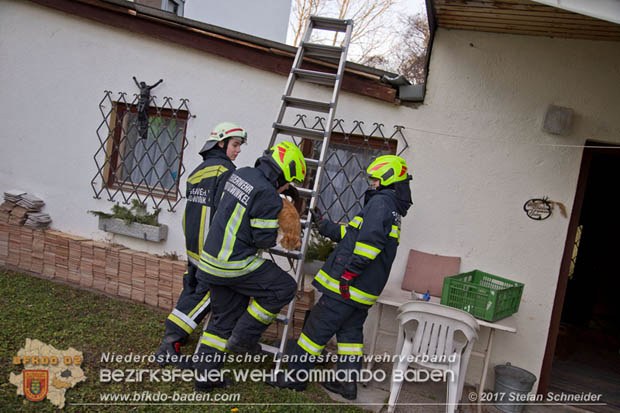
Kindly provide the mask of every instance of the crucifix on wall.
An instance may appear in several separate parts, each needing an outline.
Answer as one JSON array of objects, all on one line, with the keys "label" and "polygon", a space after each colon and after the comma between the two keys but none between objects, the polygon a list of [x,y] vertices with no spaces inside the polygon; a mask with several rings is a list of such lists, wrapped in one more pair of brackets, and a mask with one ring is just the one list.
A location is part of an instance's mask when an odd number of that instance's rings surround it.
[{"label": "crucifix on wall", "polygon": [[164,79],[161,79],[154,84],[149,86],[143,81],[138,82],[135,76],[132,77],[134,81],[140,90],[138,101],[138,108],[137,112],[138,118],[138,133],[141,138],[146,139],[148,135],[148,126],[149,128],[148,117],[149,119],[148,111],[150,100],[150,91],[161,83]]}]

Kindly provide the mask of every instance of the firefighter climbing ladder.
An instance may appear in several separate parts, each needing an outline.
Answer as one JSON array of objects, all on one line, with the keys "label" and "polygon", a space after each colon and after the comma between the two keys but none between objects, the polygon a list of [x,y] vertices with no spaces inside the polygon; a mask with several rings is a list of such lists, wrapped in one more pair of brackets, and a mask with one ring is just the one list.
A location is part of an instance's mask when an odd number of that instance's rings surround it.
[{"label": "firefighter climbing ladder", "polygon": [[[305,158],[307,170],[316,170],[312,189],[297,188],[301,196],[309,199],[309,211],[306,219],[302,219],[302,226],[305,230],[300,251],[287,251],[280,248],[269,249],[270,254],[286,257],[292,263],[296,261],[297,265],[290,265],[295,272],[294,278],[298,285],[304,276],[302,269],[305,256],[310,238],[311,216],[313,208],[317,205],[322,175],[328,147],[339,94],[344,73],[347,53],[351,37],[353,21],[311,16],[308,21],[306,31],[295,58],[285,88],[279,113],[276,121],[273,125],[273,130],[268,149],[276,144],[277,136],[283,135],[308,139],[321,143],[319,159]],[[287,108],[295,108],[318,113],[327,114],[327,118],[325,131],[295,127],[284,123]],[[304,99],[292,96],[294,85],[298,81],[333,87],[331,100],[327,102]],[[284,353],[289,326],[294,313],[296,297],[289,304],[286,316],[279,314],[276,320],[284,324],[279,347],[261,344],[263,351],[280,356]],[[344,39],[341,46],[335,46],[311,43],[313,30],[324,30],[334,32],[334,38],[340,33],[344,33]],[[337,71],[320,71],[301,69],[304,58],[313,59],[337,64]],[[280,369],[280,361],[276,361],[276,370]]]},{"label": "firefighter climbing ladder", "polygon": [[[298,49],[286,84],[281,106],[277,119],[273,126],[273,132],[267,149],[274,146],[279,135],[309,139],[321,143],[319,159],[305,158],[307,169],[316,169],[312,189],[298,188],[299,195],[309,199],[309,211],[317,205],[323,169],[331,134],[331,126],[335,116],[337,102],[344,73],[347,53],[352,31],[353,21],[314,16],[310,16],[304,37]],[[299,284],[303,277],[302,268],[310,237],[309,237],[312,218],[310,211],[306,219],[302,219],[301,225],[305,229],[300,250],[288,251],[278,248],[268,250],[271,254],[288,258],[290,262],[297,264],[291,266],[295,271],[294,279]],[[284,123],[287,108],[294,108],[328,115],[325,131],[295,127]],[[296,81],[333,87],[331,100],[327,102],[303,99],[292,95]],[[286,315],[279,314],[274,322],[280,322],[284,325],[279,347],[272,346],[261,343],[263,351],[277,355],[276,370],[280,368],[280,357],[284,352],[290,321],[294,313],[296,297],[289,303]],[[341,46],[324,45],[310,42],[313,30],[323,30],[337,33],[344,33],[344,39]],[[321,71],[301,69],[304,58],[316,60],[329,63],[331,67],[337,65],[336,71]],[[205,319],[204,329],[206,329],[210,316]],[[200,344],[198,340],[196,353]]]}]

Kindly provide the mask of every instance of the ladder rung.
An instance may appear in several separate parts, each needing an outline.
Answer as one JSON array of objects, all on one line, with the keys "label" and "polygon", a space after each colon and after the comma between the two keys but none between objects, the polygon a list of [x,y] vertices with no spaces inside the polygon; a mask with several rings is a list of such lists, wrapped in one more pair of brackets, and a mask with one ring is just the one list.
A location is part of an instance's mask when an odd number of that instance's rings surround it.
[{"label": "ladder rung", "polygon": [[275,255],[281,256],[285,257],[299,260],[302,256],[301,252],[297,251],[290,251],[278,248],[271,248],[270,247],[269,252]]},{"label": "ladder rung", "polygon": [[313,29],[319,29],[337,31],[342,31],[342,32],[346,31],[347,27],[351,20],[342,20],[338,19],[315,16],[310,16],[310,18],[313,23]]},{"label": "ladder rung", "polygon": [[278,133],[296,137],[308,138],[318,140],[323,140],[325,132],[320,130],[308,129],[304,128],[300,128],[274,123],[273,127]]},{"label": "ladder rung", "polygon": [[299,195],[309,198],[313,196],[314,192],[312,189],[304,188],[297,188]]},{"label": "ladder rung", "polygon": [[278,314],[275,320],[276,320],[283,323],[284,324],[288,324],[288,319],[285,315],[281,314]]},{"label": "ladder rung", "polygon": [[302,228],[306,228],[307,226],[307,219],[302,218],[301,217],[300,222]]},{"label": "ladder rung", "polygon": [[263,343],[259,343],[261,346],[263,352],[265,352],[273,354],[279,354],[279,348],[269,345]]},{"label": "ladder rung", "polygon": [[306,165],[309,166],[318,166],[319,162],[319,160],[311,158],[305,158]]},{"label": "ladder rung", "polygon": [[328,113],[332,105],[331,103],[308,100],[289,96],[283,96],[282,99],[286,103],[288,107],[292,107],[302,109],[310,110],[319,112]]},{"label": "ladder rung", "polygon": [[339,62],[341,57],[344,50],[344,47],[326,45],[311,43],[306,43],[302,42],[301,46],[304,50],[304,57],[323,59],[334,60]]},{"label": "ladder rung", "polygon": [[332,73],[320,72],[303,69],[293,69],[293,73],[300,79],[308,82],[318,84],[332,86],[334,85],[338,77],[337,75]]}]

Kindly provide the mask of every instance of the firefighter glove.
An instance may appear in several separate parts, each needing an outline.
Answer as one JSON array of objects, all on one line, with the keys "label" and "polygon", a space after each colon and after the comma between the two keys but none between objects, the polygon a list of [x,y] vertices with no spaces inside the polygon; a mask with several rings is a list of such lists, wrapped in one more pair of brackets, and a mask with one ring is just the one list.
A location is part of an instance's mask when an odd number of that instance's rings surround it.
[{"label": "firefighter glove", "polygon": [[312,213],[312,223],[318,228],[322,219],[322,213],[317,206],[311,211]]},{"label": "firefighter glove", "polygon": [[349,287],[350,285],[353,281],[358,275],[347,270],[345,270],[340,279],[340,284],[339,288],[340,290],[340,294],[345,300],[350,298]]}]

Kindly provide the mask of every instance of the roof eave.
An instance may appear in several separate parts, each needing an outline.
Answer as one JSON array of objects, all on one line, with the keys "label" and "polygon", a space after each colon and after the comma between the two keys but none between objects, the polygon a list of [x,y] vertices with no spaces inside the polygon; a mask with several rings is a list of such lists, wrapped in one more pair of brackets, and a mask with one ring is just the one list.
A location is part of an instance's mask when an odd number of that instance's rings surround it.
[{"label": "roof eave", "polygon": [[[260,69],[285,76],[289,75],[297,48],[292,46],[213,25],[177,16],[171,13],[137,4],[124,0],[29,0],[34,3],[121,29],[143,34],[204,52],[212,54]],[[397,96],[397,89],[380,81],[383,75],[395,76],[394,74],[353,63],[347,62],[341,90],[392,103],[399,103]],[[312,70],[323,70],[330,63],[304,58],[304,68]]]}]

